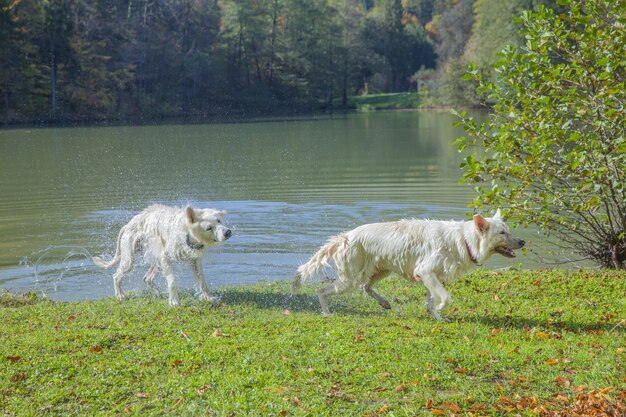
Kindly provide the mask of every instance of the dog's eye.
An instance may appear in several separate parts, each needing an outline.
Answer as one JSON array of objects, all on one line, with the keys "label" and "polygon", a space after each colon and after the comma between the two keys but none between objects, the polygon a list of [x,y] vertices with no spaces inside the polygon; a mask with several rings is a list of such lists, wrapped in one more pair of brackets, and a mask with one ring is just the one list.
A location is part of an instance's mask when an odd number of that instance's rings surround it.
[{"label": "dog's eye", "polygon": [[206,229],[206,231],[212,231],[213,229],[213,227],[212,226],[208,226]]},{"label": "dog's eye", "polygon": [[221,224],[221,220],[218,219],[217,222],[219,224]]},{"label": "dog's eye", "polygon": [[499,234],[503,235],[507,233],[503,230],[502,232],[501,230]]}]

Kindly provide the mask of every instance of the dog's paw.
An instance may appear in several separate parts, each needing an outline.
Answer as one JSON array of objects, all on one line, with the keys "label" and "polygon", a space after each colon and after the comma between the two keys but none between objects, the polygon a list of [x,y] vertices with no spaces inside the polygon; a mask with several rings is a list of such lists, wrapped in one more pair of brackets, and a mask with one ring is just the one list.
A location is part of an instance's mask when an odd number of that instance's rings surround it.
[{"label": "dog's paw", "polygon": [[380,304],[382,308],[387,309],[391,309],[391,304],[386,300],[382,300],[378,302]]},{"label": "dog's paw", "polygon": [[219,306],[221,303],[221,298],[216,296],[213,296],[209,294],[205,293],[201,293],[199,296],[199,299],[204,301],[208,301],[210,303],[215,306]]},{"label": "dog's paw", "polygon": [[175,307],[180,305],[180,301],[177,299],[171,299],[170,297],[169,301],[169,305],[172,307]]}]

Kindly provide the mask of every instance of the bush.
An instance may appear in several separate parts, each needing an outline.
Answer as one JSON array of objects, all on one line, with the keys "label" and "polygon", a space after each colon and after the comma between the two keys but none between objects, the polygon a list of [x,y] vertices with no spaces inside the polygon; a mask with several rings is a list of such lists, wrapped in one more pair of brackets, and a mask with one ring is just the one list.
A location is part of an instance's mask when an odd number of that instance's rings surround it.
[{"label": "bush", "polygon": [[467,136],[457,141],[461,150],[470,145],[482,145],[485,151],[467,157],[463,164],[465,182],[477,184],[478,195],[473,202],[474,207],[481,208],[485,205],[507,207],[508,216],[516,223],[524,225],[537,224],[565,246],[606,267],[626,269],[626,119],[624,115],[626,100],[626,59],[624,55],[626,40],[626,2],[622,0],[567,0],[558,2],[566,6],[566,13],[557,16],[553,11],[542,7],[535,13],[526,11],[521,18],[526,43],[519,51],[512,47],[506,48],[495,66],[499,81],[492,83],[484,80],[476,69],[472,67],[466,78],[478,83],[478,93],[483,100],[493,106],[488,119],[480,123],[463,113],[459,114]]}]

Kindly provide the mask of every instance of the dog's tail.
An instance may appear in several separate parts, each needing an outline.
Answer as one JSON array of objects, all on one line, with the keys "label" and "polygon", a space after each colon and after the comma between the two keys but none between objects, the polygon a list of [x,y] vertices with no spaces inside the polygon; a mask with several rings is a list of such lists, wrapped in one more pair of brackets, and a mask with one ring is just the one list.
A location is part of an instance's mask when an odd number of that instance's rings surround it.
[{"label": "dog's tail", "polygon": [[299,267],[295,276],[292,281],[291,286],[292,293],[296,293],[301,286],[302,283],[319,272],[324,267],[329,266],[330,261],[334,261],[336,265],[342,262],[343,258],[343,255],[348,244],[348,240],[346,234],[342,234],[331,237],[326,244],[319,249],[311,258],[308,262]]},{"label": "dog's tail", "polygon": [[95,265],[106,269],[110,268],[120,262],[121,256],[121,251],[120,247],[122,237],[125,231],[125,227],[123,227],[118,234],[116,250],[114,257],[108,262],[104,261],[101,257],[93,257],[92,260]]}]

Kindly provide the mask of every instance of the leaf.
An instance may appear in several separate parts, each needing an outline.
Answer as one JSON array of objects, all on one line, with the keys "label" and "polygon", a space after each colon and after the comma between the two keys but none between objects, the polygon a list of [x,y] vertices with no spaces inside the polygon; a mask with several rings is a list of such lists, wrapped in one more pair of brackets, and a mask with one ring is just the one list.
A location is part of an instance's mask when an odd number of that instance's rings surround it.
[{"label": "leaf", "polygon": [[297,406],[301,406],[302,405],[302,401],[299,397],[295,396],[291,401],[293,404]]},{"label": "leaf", "polygon": [[470,407],[470,411],[477,412],[483,412],[487,410],[487,408],[485,405],[479,404],[474,404]]},{"label": "leaf", "polygon": [[555,365],[559,363],[560,362],[559,359],[553,359],[543,362],[547,365]]},{"label": "leaf", "polygon": [[149,395],[146,393],[139,392],[135,394],[135,397],[140,399],[144,399],[149,398]]},{"label": "leaf", "polygon": [[436,415],[440,415],[444,416],[447,414],[443,411],[438,409],[432,409],[431,412]]},{"label": "leaf", "polygon": [[75,315],[71,315],[66,318],[70,321],[75,320],[76,318],[76,316]]},{"label": "leaf", "polygon": [[433,403],[432,399],[428,399],[425,405],[426,410],[427,409],[431,409],[433,404]]},{"label": "leaf", "polygon": [[27,374],[23,373],[19,373],[10,377],[10,381],[12,382],[16,382],[24,380],[28,378]]},{"label": "leaf", "polygon": [[379,408],[376,412],[377,415],[380,415],[388,413],[390,410],[390,406],[388,405],[383,405],[383,406]]},{"label": "leaf", "polygon": [[11,362],[16,362],[20,360],[22,358],[19,356],[7,356],[6,359],[7,360]]},{"label": "leaf", "polygon": [[549,339],[549,335],[543,332],[539,331],[536,334],[537,337],[541,339]]},{"label": "leaf", "polygon": [[406,391],[406,387],[402,384],[401,384],[397,386],[396,386],[394,390],[397,392],[401,392]]},{"label": "leaf", "polygon": [[182,364],[182,360],[178,359],[176,359],[172,361],[172,366],[175,367],[180,366]]},{"label": "leaf", "polygon": [[445,402],[440,405],[443,407],[454,413],[460,413],[462,410],[460,406],[457,403]]},{"label": "leaf", "polygon": [[213,337],[219,337],[223,336],[223,335],[220,329],[215,329],[213,333],[212,334]]},{"label": "leaf", "polygon": [[210,384],[207,384],[195,390],[199,396],[205,395],[204,394],[207,392],[213,388],[214,387]]},{"label": "leaf", "polygon": [[466,374],[470,371],[466,368],[456,368],[454,372],[458,374]]},{"label": "leaf", "polygon": [[362,342],[364,341],[364,337],[360,334],[358,334],[354,336],[354,341],[357,342]]},{"label": "leaf", "polygon": [[96,345],[89,348],[89,352],[92,353],[98,353],[102,351],[102,347],[98,345]]},{"label": "leaf", "polygon": [[282,314],[283,316],[287,316],[291,315],[291,311],[287,309],[283,310]]}]

